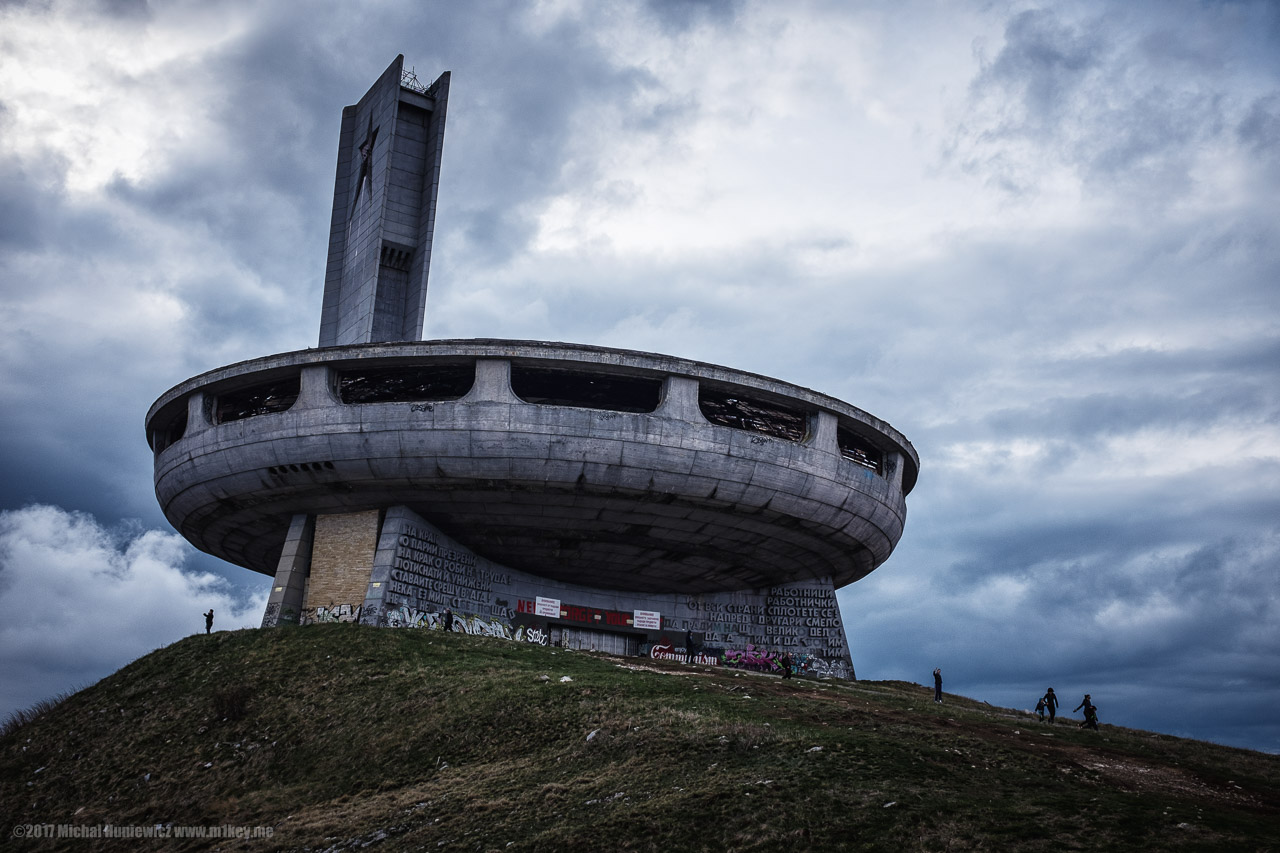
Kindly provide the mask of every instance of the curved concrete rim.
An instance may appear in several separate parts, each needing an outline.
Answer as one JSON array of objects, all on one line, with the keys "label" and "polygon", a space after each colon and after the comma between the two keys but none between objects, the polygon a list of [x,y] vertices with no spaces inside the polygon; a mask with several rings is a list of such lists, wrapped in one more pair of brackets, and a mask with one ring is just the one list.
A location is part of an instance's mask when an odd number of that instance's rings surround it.
[{"label": "curved concrete rim", "polygon": [[608,366],[620,374],[681,376],[750,388],[768,396],[801,401],[864,425],[877,434],[877,439],[903,455],[902,495],[910,494],[918,477],[919,455],[909,440],[889,423],[837,398],[794,384],[750,372],[673,356],[600,346],[555,342],[496,339],[448,339],[444,340],[362,344],[297,350],[243,361],[202,373],[174,386],[159,397],[148,410],[145,422],[148,437],[157,416],[177,416],[186,395],[198,389],[218,393],[263,381],[276,372],[285,373],[304,366],[324,364],[335,368],[367,360],[378,360],[382,365],[409,364],[419,360],[499,358],[525,363]]}]

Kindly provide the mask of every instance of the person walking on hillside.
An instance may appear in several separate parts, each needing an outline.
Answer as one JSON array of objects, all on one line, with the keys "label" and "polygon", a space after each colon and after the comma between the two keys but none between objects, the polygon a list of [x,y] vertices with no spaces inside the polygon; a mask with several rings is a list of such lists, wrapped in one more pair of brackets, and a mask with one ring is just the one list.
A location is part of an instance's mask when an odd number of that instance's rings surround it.
[{"label": "person walking on hillside", "polygon": [[206,629],[206,634],[210,634],[214,619],[214,610],[211,608],[207,613],[203,614],[205,619]]},{"label": "person walking on hillside", "polygon": [[453,615],[451,609],[446,609],[444,614],[443,627],[444,631],[448,632],[452,632],[453,628]]},{"label": "person walking on hillside", "polygon": [[1096,730],[1098,729],[1096,706],[1092,703],[1090,694],[1085,694],[1082,701],[1073,712],[1078,711],[1082,708],[1084,709],[1084,720],[1079,727],[1083,728],[1087,727]]},{"label": "person walking on hillside", "polygon": [[1049,724],[1055,724],[1056,712],[1058,705],[1058,698],[1055,693],[1053,688],[1049,687],[1043,699],[1044,704],[1049,716]]},{"label": "person walking on hillside", "polygon": [[1035,710],[1039,718],[1040,723],[1045,721],[1045,712],[1046,704],[1043,696],[1038,701]]},{"label": "person walking on hillside", "polygon": [[781,656],[780,663],[783,671],[782,678],[785,679],[790,679],[792,675],[793,660],[790,653],[786,652]]},{"label": "person walking on hillside", "polygon": [[933,672],[935,691],[934,699],[935,703],[942,703],[942,676],[940,668],[936,668]]}]

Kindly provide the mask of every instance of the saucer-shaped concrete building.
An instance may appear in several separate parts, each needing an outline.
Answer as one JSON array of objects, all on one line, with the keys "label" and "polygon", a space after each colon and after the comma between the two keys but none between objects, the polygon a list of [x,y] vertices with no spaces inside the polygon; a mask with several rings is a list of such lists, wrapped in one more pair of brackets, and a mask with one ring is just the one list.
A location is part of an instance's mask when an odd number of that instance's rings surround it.
[{"label": "saucer-shaped concrete building", "polygon": [[449,78],[421,87],[398,57],[358,104],[343,111],[319,347],[242,362],[191,378],[160,396],[147,415],[158,499],[172,525],[199,549],[275,578],[263,626],[338,620],[390,626],[440,627],[571,647],[770,669],[788,652],[803,672],[852,678],[853,669],[834,592],[886,561],[904,531],[905,498],[915,482],[919,458],[906,438],[882,420],[837,399],[764,376],[664,355],[563,343],[492,340],[421,341]]}]

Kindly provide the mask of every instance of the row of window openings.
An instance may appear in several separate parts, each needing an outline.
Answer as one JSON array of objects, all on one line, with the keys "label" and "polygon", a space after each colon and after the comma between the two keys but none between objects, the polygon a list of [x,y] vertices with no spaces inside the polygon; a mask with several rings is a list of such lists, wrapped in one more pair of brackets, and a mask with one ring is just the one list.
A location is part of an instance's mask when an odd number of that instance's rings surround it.
[{"label": "row of window openings", "polygon": [[281,476],[290,472],[297,473],[311,471],[333,470],[335,466],[331,461],[324,461],[323,463],[319,462],[291,464],[275,466],[271,466],[267,470],[270,475]]},{"label": "row of window openings", "polygon": [[[661,379],[615,376],[511,365],[511,390],[526,403],[648,414],[656,410],[660,401]],[[396,368],[338,372],[336,393],[343,404],[403,402],[444,402],[462,399],[474,384],[474,365],[462,365],[424,368]],[[808,433],[809,414],[773,403],[700,387],[698,408],[710,423],[796,442],[804,441]],[[300,381],[296,377],[205,398],[205,416],[213,423],[220,424],[288,410],[300,394]],[[877,473],[883,473],[884,455],[849,429],[840,426],[837,431],[837,442],[842,456]],[[152,443],[157,453],[182,437],[188,424],[185,410],[165,428],[156,430]]]}]

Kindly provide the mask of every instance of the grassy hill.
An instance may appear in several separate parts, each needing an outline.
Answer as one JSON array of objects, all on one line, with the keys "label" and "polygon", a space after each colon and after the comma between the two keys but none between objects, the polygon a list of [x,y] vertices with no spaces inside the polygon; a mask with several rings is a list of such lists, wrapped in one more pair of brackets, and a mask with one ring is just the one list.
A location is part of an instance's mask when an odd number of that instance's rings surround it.
[{"label": "grassy hill", "polygon": [[[828,683],[588,654],[441,632],[321,625],[298,628],[193,636],[146,656],[0,737],[0,811],[10,849],[348,849],[359,848],[498,851],[965,850],[1280,850],[1280,757],[1104,725],[1100,733],[1038,723],[1033,717],[951,695],[938,707],[925,687],[899,682]],[[272,827],[270,840],[66,841],[9,838],[13,824],[134,825]]]}]

